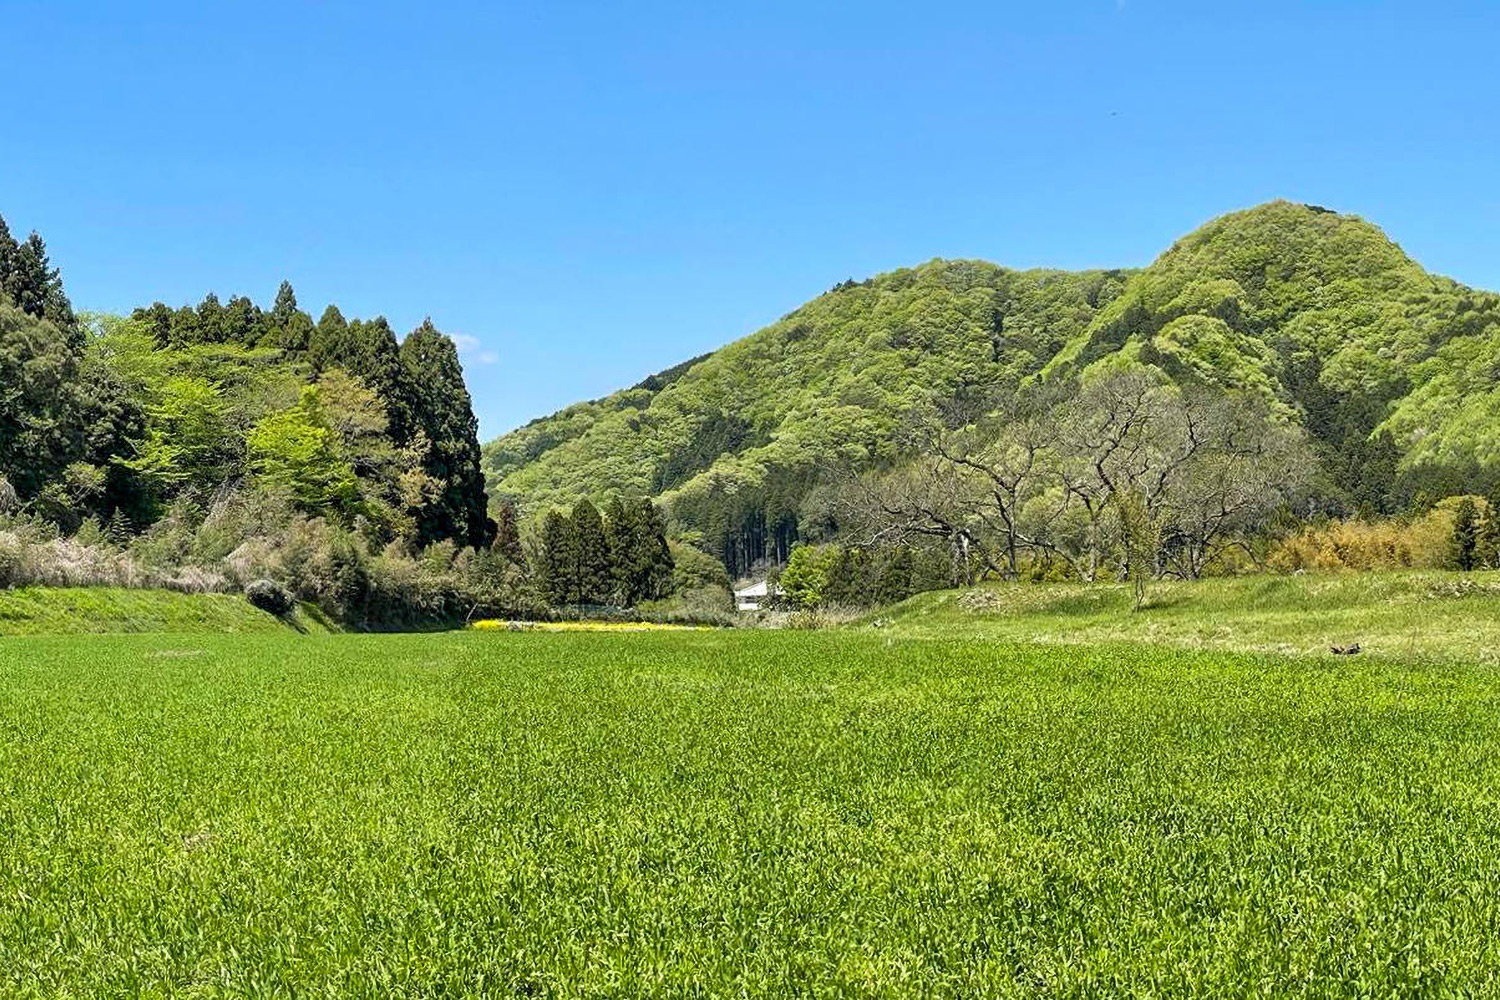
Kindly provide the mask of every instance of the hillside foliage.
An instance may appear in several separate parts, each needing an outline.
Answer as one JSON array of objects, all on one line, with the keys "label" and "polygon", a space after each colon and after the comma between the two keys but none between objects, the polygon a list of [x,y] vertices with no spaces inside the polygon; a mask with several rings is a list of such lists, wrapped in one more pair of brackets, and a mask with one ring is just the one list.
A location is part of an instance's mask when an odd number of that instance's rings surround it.
[{"label": "hillside foliage", "polygon": [[1491,429],[1500,424],[1500,297],[1428,273],[1368,221],[1313,206],[1276,202],[1218,218],[1180,240],[1144,270],[1015,271],[977,261],[941,260],[840,286],[750,336],[604,399],[575,405],[494,441],[483,452],[492,493],[531,513],[613,493],[659,498],[675,534],[716,555],[736,574],[764,561],[785,562],[797,540],[834,540],[841,530],[826,501],[830,482],[853,474],[906,469],[933,455],[919,446],[936,426],[947,434],[982,428],[1030,386],[1075,395],[1103,370],[1138,370],[1191,394],[1218,394],[1267,422],[1305,435],[1312,469],[1297,491],[1298,516],[1398,514],[1421,497],[1487,492],[1500,478],[1500,447]]},{"label": "hillside foliage", "polygon": [[[455,345],[428,321],[400,340],[385,319],[348,320],[332,305],[314,322],[285,282],[268,310],[241,296],[172,309],[159,302],[126,316],[76,316],[39,235],[19,243],[0,220],[0,556],[13,583],[155,585],[193,591],[232,589],[265,575],[359,624],[451,613],[461,599],[406,601],[414,590],[465,591],[451,572],[462,550],[488,555],[498,525],[489,517],[473,410]],[[499,559],[514,558],[514,536]]]}]

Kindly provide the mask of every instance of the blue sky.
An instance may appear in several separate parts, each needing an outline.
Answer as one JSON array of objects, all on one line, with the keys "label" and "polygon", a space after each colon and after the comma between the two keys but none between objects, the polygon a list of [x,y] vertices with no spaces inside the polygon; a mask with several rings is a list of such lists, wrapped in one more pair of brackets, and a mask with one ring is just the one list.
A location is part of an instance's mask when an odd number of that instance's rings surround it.
[{"label": "blue sky", "polygon": [[0,110],[0,210],[16,230],[41,230],[78,308],[120,311],[158,299],[174,304],[243,292],[267,305],[284,276],[314,316],[331,300],[350,315],[384,314],[403,331],[427,316],[459,339],[486,438],[580,398],[597,396],[750,332],[839,281],[943,256],[1065,267],[1144,265],[1181,234],[1216,214],[1283,196],[1369,217],[1432,270],[1500,290],[1500,89],[1495,72],[1500,4],[1057,2],[634,4],[216,4],[0,3],[9,83]]}]

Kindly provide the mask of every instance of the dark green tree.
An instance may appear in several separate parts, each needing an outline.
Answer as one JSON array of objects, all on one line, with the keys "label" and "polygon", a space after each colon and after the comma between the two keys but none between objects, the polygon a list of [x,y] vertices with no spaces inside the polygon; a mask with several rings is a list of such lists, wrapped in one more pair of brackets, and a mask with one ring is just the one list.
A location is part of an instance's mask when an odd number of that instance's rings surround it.
[{"label": "dark green tree", "polygon": [[172,345],[174,314],[172,310],[159,300],[148,307],[134,309],[131,319],[141,324],[143,328],[151,334],[154,347],[158,350],[168,350]]},{"label": "dark green tree", "polygon": [[1479,563],[1489,568],[1500,568],[1500,483],[1491,489],[1486,499],[1486,512],[1480,528],[1477,546],[1477,558]]},{"label": "dark green tree", "polygon": [[875,605],[889,605],[905,599],[913,594],[913,577],[914,563],[912,550],[905,546],[900,546],[887,553],[878,570],[873,596]]},{"label": "dark green tree", "polygon": [[674,562],[666,537],[665,523],[658,509],[647,499],[625,500],[616,496],[607,506],[606,532],[614,599],[625,606],[634,606],[642,601],[659,599],[671,592]]},{"label": "dark green tree", "polygon": [[487,546],[494,538],[495,524],[489,519],[475,416],[453,340],[438,332],[429,319],[414,331],[400,347],[400,358],[413,403],[413,430],[425,435],[424,471],[439,485],[436,499],[415,512],[419,544],[447,539],[478,548]]},{"label": "dark green tree", "polygon": [[496,532],[492,550],[502,556],[510,564],[524,568],[527,564],[521,541],[517,515],[514,504],[508,500],[502,500],[496,506]]},{"label": "dark green tree", "polygon": [[15,257],[19,247],[4,218],[0,215],[0,295],[10,298],[9,283],[16,266]]},{"label": "dark green tree", "polygon": [[596,506],[586,498],[575,504],[570,517],[572,542],[573,571],[576,582],[576,604],[603,604],[610,599],[612,588],[610,553],[603,520]]},{"label": "dark green tree", "polygon": [[170,346],[174,348],[190,347],[203,342],[198,313],[194,308],[185,305],[178,308],[173,314],[171,325]]},{"label": "dark green tree", "polygon": [[24,242],[17,243],[4,221],[0,218],[0,294],[9,299],[12,304],[28,315],[49,320],[67,335],[72,349],[77,350],[82,347],[83,335],[62,285],[59,271],[51,265],[44,242],[38,233],[32,232]]},{"label": "dark green tree", "polygon": [[35,496],[81,451],[81,430],[77,386],[79,361],[67,335],[57,325],[0,301],[0,476],[6,477],[23,499]]},{"label": "dark green tree", "polygon": [[639,599],[660,599],[672,592],[675,561],[668,542],[666,523],[661,510],[647,498],[638,500],[639,511],[636,521],[639,532],[636,550],[640,574],[636,579]]},{"label": "dark green tree", "polygon": [[1476,554],[1478,543],[1479,527],[1476,506],[1471,498],[1465,497],[1460,502],[1456,511],[1450,547],[1450,565],[1454,568],[1463,571],[1473,570],[1476,565]]},{"label": "dark green tree", "polygon": [[341,360],[349,354],[349,324],[336,305],[329,304],[316,324],[307,347],[307,357],[316,372],[331,367],[341,367],[360,378],[362,374]]},{"label": "dark green tree", "polygon": [[239,344],[252,348],[258,346],[264,335],[262,311],[247,297],[240,294],[231,298],[225,307],[222,323],[222,330],[225,341]]},{"label": "dark green tree", "polygon": [[561,511],[552,510],[545,516],[542,533],[542,547],[537,571],[549,604],[556,607],[577,603],[578,590],[571,519]]},{"label": "dark green tree", "polygon": [[200,343],[222,343],[227,339],[225,310],[217,295],[210,291],[197,307],[197,335]]},{"label": "dark green tree", "polygon": [[634,550],[638,533],[634,509],[616,495],[608,503],[604,512],[606,541],[609,558],[613,602],[632,607],[636,600],[636,591],[634,577]]},{"label": "dark green tree", "polygon": [[273,345],[295,356],[299,356],[307,351],[313,335],[314,325],[310,316],[299,308],[294,290],[289,281],[283,281],[278,290],[272,310],[266,317],[264,337]]}]

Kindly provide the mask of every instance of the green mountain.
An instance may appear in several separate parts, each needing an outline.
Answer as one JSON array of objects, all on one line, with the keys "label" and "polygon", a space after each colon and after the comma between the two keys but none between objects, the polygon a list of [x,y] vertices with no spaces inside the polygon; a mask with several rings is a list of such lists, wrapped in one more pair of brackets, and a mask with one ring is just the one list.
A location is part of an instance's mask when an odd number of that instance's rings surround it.
[{"label": "green mountain", "polygon": [[959,398],[969,389],[1028,376],[1086,329],[1100,309],[1125,289],[1130,272],[1015,271],[976,261],[936,261],[834,289],[757,333],[692,363],[600,400],[579,404],[490,443],[483,457],[493,496],[513,499],[529,513],[587,495],[617,492],[662,498],[680,533],[737,568],[768,554],[783,555],[797,535],[801,502],[825,466],[895,459],[894,440],[904,412],[930,398]]},{"label": "green mountain", "polygon": [[660,497],[677,531],[738,569],[765,555],[782,556],[801,528],[805,499],[828,467],[900,461],[900,427],[909,412],[934,405],[953,408],[1029,378],[1067,378],[1091,365],[1136,362],[1156,365],[1180,381],[1202,381],[1264,396],[1307,428],[1321,450],[1329,508],[1398,509],[1414,492],[1483,488],[1500,470],[1500,362],[1500,298],[1427,273],[1375,226],[1322,208],[1276,202],[1216,219],[1182,239],[1143,270],[1016,271],[979,261],[937,261],[837,287],[750,336],[601,400],[577,404],[489,443],[482,457],[491,493],[533,513],[588,495],[627,494]]}]

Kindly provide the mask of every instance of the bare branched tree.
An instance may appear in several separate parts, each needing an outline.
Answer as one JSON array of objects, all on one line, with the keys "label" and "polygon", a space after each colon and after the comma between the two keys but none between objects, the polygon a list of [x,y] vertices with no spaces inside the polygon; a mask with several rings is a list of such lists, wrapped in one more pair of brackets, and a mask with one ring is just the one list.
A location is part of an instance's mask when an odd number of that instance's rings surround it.
[{"label": "bare branched tree", "polygon": [[[864,545],[907,544],[916,538],[941,538],[952,548],[955,582],[969,582],[975,572],[1014,579],[1026,558],[1065,561],[1084,579],[1094,580],[1108,561],[1120,576],[1140,581],[1166,574],[1197,577],[1226,546],[1239,544],[1280,505],[1294,498],[1312,475],[1313,460],[1301,432],[1273,414],[1264,402],[1201,386],[1179,387],[1154,368],[1134,367],[1096,374],[1080,383],[1055,382],[1026,385],[987,399],[984,413],[955,413],[935,407],[912,415],[903,427],[901,447],[912,458],[882,473],[846,476],[838,491],[839,517]],[[1057,530],[1058,524],[1081,524],[1081,535]]]}]

